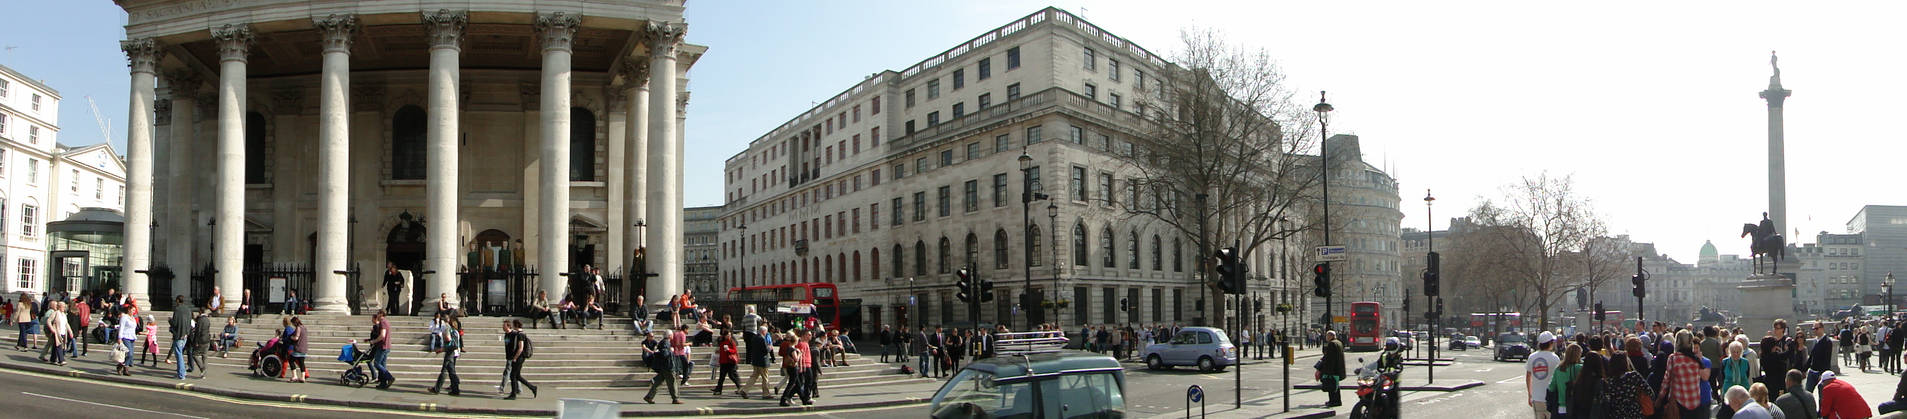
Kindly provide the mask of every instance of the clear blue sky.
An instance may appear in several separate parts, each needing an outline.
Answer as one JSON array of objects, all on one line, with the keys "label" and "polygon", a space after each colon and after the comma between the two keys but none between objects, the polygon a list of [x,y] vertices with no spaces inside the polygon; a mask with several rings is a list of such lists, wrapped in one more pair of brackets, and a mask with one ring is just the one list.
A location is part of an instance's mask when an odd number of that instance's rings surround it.
[{"label": "clear blue sky", "polygon": [[[1051,4],[1068,10],[1166,57],[1178,49],[1177,31],[1192,24],[1217,28],[1239,43],[1266,49],[1284,66],[1295,91],[1329,90],[1338,112],[1332,130],[1361,134],[1368,161],[1394,168],[1403,188],[1406,227],[1424,225],[1421,190],[1436,189],[1438,220],[1455,215],[1522,176],[1546,171],[1577,176],[1577,190],[1593,200],[1617,233],[1629,233],[1684,261],[1692,261],[1702,241],[1713,239],[1724,253],[1746,253],[1734,233],[1766,207],[1766,118],[1758,92],[1768,84],[1768,50],[1781,50],[1784,84],[1795,92],[1787,108],[1789,223],[1809,242],[1817,231],[1839,232],[1862,204],[1907,204],[1907,190],[1895,186],[1907,142],[1895,120],[1907,112],[1906,51],[1896,45],[1907,36],[1905,3],[1800,3],[1761,1],[1714,3],[1611,2],[1588,5],[1516,2],[1354,2],[1081,0],[1072,2],[827,0],[813,1],[690,0],[688,41],[711,47],[691,73],[686,175],[689,206],[721,203],[721,164],[749,141],[876,71],[904,68],[983,32]],[[18,46],[0,62],[50,83],[63,94],[61,142],[81,146],[101,140],[83,98],[90,94],[113,122],[114,144],[123,152],[127,76],[124,56],[117,49],[124,17],[112,2],[0,0],[12,19],[0,27],[0,46]]]}]

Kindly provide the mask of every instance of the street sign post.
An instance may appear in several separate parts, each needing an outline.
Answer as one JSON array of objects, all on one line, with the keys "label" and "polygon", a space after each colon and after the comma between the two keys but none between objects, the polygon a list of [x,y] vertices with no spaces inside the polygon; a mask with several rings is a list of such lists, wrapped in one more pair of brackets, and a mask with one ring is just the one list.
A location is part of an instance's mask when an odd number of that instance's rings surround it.
[{"label": "street sign post", "polygon": [[1206,414],[1203,389],[1198,385],[1192,385],[1188,387],[1186,397],[1186,417],[1190,419],[1190,409],[1191,403],[1195,402],[1199,403],[1201,410],[1200,418],[1204,418]]},{"label": "street sign post", "polygon": [[1329,262],[1335,262],[1348,260],[1347,247],[1342,245],[1328,246],[1316,246],[1315,251],[1316,261]]}]

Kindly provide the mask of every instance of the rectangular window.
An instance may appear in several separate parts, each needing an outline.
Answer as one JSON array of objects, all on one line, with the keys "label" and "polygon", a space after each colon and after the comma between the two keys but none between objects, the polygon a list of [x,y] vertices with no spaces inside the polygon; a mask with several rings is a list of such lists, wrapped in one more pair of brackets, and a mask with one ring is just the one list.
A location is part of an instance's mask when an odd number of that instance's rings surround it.
[{"label": "rectangular window", "polygon": [[998,153],[1007,151],[1010,147],[1010,134],[1003,134],[996,136],[994,143],[994,152]]},{"label": "rectangular window", "polygon": [[822,227],[823,232],[822,237],[823,239],[827,239],[831,238],[834,230],[834,215],[824,215]]},{"label": "rectangular window", "polygon": [[861,118],[861,105],[853,105],[852,112],[852,122],[859,123]]},{"label": "rectangular window", "polygon": [[882,139],[880,135],[880,128],[879,126],[871,128],[870,133],[870,147],[879,147]]},{"label": "rectangular window", "polygon": [[1071,185],[1072,199],[1076,201],[1085,201],[1087,196],[1088,192],[1086,177],[1086,168],[1075,166],[1071,168]]},{"label": "rectangular window", "polygon": [[7,129],[8,115],[0,114],[0,138],[9,137],[5,134],[7,134]]},{"label": "rectangular window", "polygon": [[1144,71],[1135,70],[1135,78],[1136,88],[1141,92],[1145,89],[1146,79]]},{"label": "rectangular window", "polygon": [[978,96],[977,102],[978,100],[977,109],[979,110],[983,110],[990,106],[991,102],[990,93],[986,93]]},{"label": "rectangular window", "polygon": [[1086,136],[1082,127],[1076,126],[1069,126],[1068,137],[1069,141],[1075,144],[1084,144],[1084,139]]},{"label": "rectangular window", "polygon": [[860,134],[854,134],[851,138],[853,153],[858,155],[861,150],[861,138]]},{"label": "rectangular window", "polygon": [[31,109],[36,112],[41,110],[41,96],[38,94],[31,94]]},{"label": "rectangular window", "polygon": [[942,167],[951,166],[953,162],[953,150],[950,149],[941,151],[939,156],[938,167]]},{"label": "rectangular window", "polygon": [[34,282],[36,276],[35,269],[35,260],[23,258],[18,260],[17,264],[19,268],[18,275],[17,286],[22,289],[32,289],[36,288]]},{"label": "rectangular window", "polygon": [[938,78],[927,81],[926,88],[927,86],[927,99],[930,100],[937,99],[940,95],[940,84]]},{"label": "rectangular window", "polygon": [[993,175],[993,187],[992,191],[994,207],[1002,207],[1006,205],[1007,183],[1007,174],[1003,173]]},{"label": "rectangular window", "polygon": [[941,217],[945,217],[950,215],[950,186],[941,186],[937,188],[937,195],[938,215]]},{"label": "rectangular window", "polygon": [[955,69],[952,74],[952,87],[955,91],[964,87],[964,69]]},{"label": "rectangular window", "polygon": [[37,207],[33,205],[22,205],[21,218],[22,223],[21,234],[25,237],[34,237],[37,233],[36,219],[37,217]]},{"label": "rectangular window", "polygon": [[964,185],[963,195],[965,207],[965,211],[970,212],[977,211],[979,207],[977,180],[967,180]]},{"label": "rectangular window", "polygon": [[1099,173],[1099,196],[1101,200],[1107,204],[1112,204],[1114,196],[1113,191],[1113,175],[1109,173]]},{"label": "rectangular window", "polygon": [[0,80],[0,100],[4,100],[8,95],[10,85],[9,81],[5,80]]},{"label": "rectangular window", "polygon": [[899,226],[903,224],[903,198],[893,198],[892,205],[893,212],[891,222],[891,226]]},{"label": "rectangular window", "polygon": [[881,175],[881,169],[877,168],[871,170],[871,174],[870,179],[871,186],[879,186],[882,178]]},{"label": "rectangular window", "polygon": [[39,135],[40,130],[38,126],[29,124],[29,144],[37,144],[37,140]]},{"label": "rectangular window", "polygon": [[1033,126],[1026,129],[1026,137],[1025,142],[1027,145],[1036,144],[1043,140],[1041,126]]},{"label": "rectangular window", "polygon": [[1108,58],[1108,76],[1111,81],[1120,81],[1120,64],[1118,60]]},{"label": "rectangular window", "polygon": [[871,107],[870,115],[876,115],[880,114],[881,110],[881,98],[878,96],[876,96],[871,99],[870,109]]},{"label": "rectangular window", "polygon": [[904,163],[902,164],[895,164],[892,169],[893,175],[894,180],[904,179],[906,172],[906,167]]},{"label": "rectangular window", "polygon": [[929,112],[927,118],[927,125],[930,127],[937,126],[940,121],[938,110],[933,112]]},{"label": "rectangular window", "polygon": [[1083,51],[1083,68],[1087,70],[1091,71],[1096,69],[1096,55],[1094,50],[1090,48],[1085,48]]},{"label": "rectangular window", "polygon": [[103,200],[103,178],[95,178],[95,200]]},{"label": "rectangular window", "polygon": [[871,230],[878,230],[880,217],[879,210],[879,203],[872,203],[869,208],[869,221],[870,219],[869,228]]},{"label": "rectangular window", "polygon": [[5,169],[7,161],[6,156],[6,149],[0,149],[0,177],[5,177],[6,173]]},{"label": "rectangular window", "polygon": [[976,77],[980,80],[985,80],[990,78],[990,58],[983,58],[978,61],[977,68],[978,73]]},{"label": "rectangular window", "polygon": [[913,221],[924,221],[926,212],[925,209],[926,197],[925,192],[916,192],[914,195],[914,199],[913,204],[914,210]]},{"label": "rectangular window", "polygon": [[73,192],[77,193],[79,189],[79,171],[75,169],[70,171],[69,190]]},{"label": "rectangular window", "polygon": [[904,108],[908,108],[911,109],[915,104],[916,100],[915,89],[909,89],[904,92]]},{"label": "rectangular window", "polygon": [[1012,70],[1020,67],[1021,62],[1020,57],[1020,47],[1016,46],[1009,49],[1006,54],[1007,66],[1007,70]]},{"label": "rectangular window", "polygon": [[952,108],[954,118],[959,118],[963,116],[965,112],[964,107],[964,102],[954,104]]},{"label": "rectangular window", "polygon": [[856,234],[860,233],[861,227],[861,211],[858,207],[851,210],[852,222],[850,225],[851,231]]},{"label": "rectangular window", "polygon": [[1010,101],[1017,99],[1020,95],[1020,83],[1013,83],[1007,86],[1007,100]]},{"label": "rectangular window", "polygon": [[1109,92],[1109,105],[1116,110],[1121,109],[1122,105],[1122,100],[1121,95],[1117,93],[1113,93]]},{"label": "rectangular window", "polygon": [[1037,193],[1044,193],[1044,186],[1041,180],[1041,176],[1040,167],[1035,166],[1027,170],[1026,175],[1032,187],[1032,192]]},{"label": "rectangular window", "polygon": [[856,175],[853,179],[852,183],[853,187],[852,191],[859,192],[862,188],[862,178],[860,175]]},{"label": "rectangular window", "polygon": [[1086,83],[1084,87],[1084,95],[1088,96],[1089,99],[1097,101],[1098,100],[1097,93],[1097,86],[1091,83]]},{"label": "rectangular window", "polygon": [[967,145],[966,149],[966,160],[973,160],[979,158],[983,150],[979,142],[975,142]]},{"label": "rectangular window", "polygon": [[915,122],[914,120],[910,120],[905,122],[905,134],[910,135],[916,131]]},{"label": "rectangular window", "polygon": [[37,185],[39,168],[39,161],[34,158],[29,158],[27,165],[28,172],[27,175],[27,180],[28,184],[33,184]]},{"label": "rectangular window", "polygon": [[834,160],[835,154],[835,150],[834,146],[827,146],[824,150],[825,164],[832,164]]}]

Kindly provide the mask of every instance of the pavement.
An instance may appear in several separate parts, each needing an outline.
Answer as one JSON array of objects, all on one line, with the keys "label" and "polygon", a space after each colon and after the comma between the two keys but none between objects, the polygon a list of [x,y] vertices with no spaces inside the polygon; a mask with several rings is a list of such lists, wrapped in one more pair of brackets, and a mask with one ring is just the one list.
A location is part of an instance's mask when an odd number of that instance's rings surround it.
[{"label": "pavement", "polygon": [[[252,377],[249,370],[215,367],[201,379],[195,373],[185,380],[174,379],[172,365],[134,367],[132,376],[116,376],[101,345],[96,345],[90,356],[74,359],[65,366],[54,366],[37,361],[37,353],[11,350],[0,353],[0,370],[11,370],[6,374],[85,380],[119,386],[138,386],[202,396],[277,403],[281,406],[320,408],[372,409],[437,415],[554,416],[560,411],[562,398],[620,402],[623,416],[718,416],[795,415],[821,411],[887,409],[897,413],[914,409],[925,410],[924,404],[940,386],[940,381],[917,381],[909,383],[820,389],[823,396],[810,406],[781,407],[774,399],[741,399],[731,393],[719,396],[712,395],[705,369],[698,369],[692,386],[680,390],[681,405],[668,404],[666,389],[658,395],[658,404],[647,404],[640,401],[647,389],[548,389],[531,399],[527,391],[517,400],[503,400],[494,386],[502,377],[494,375],[463,375],[463,396],[433,395],[425,391],[430,382],[400,382],[390,389],[352,388],[314,374],[311,383],[291,383]],[[50,390],[38,394],[68,398],[85,393]],[[237,409],[223,414],[239,417],[264,417]],[[155,403],[134,403],[138,406],[166,406],[170,404],[161,400]],[[189,411],[185,416],[206,417]],[[27,394],[28,398],[48,398]]]}]

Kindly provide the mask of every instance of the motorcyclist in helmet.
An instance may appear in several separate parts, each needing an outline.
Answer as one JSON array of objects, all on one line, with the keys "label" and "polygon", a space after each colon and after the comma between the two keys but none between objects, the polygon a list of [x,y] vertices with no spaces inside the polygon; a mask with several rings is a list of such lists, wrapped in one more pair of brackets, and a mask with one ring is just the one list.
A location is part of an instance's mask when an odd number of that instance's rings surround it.
[{"label": "motorcyclist in helmet", "polygon": [[1381,369],[1388,370],[1401,370],[1403,365],[1402,351],[1406,349],[1401,345],[1401,341],[1396,337],[1390,337],[1385,339],[1384,349],[1380,356],[1378,365]]}]

